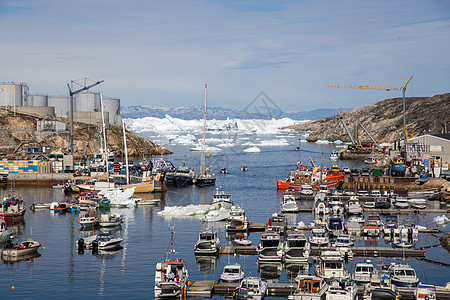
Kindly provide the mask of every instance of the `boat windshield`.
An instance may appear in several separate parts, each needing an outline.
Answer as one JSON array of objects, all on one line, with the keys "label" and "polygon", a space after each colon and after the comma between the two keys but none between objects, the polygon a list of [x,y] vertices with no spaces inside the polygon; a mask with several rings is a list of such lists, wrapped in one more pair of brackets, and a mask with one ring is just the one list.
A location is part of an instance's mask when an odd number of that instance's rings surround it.
[{"label": "boat windshield", "polygon": [[328,269],[341,269],[342,267],[342,263],[338,262],[326,262],[325,264],[325,268]]},{"label": "boat windshield", "polygon": [[363,266],[357,266],[356,268],[356,272],[373,272],[373,267]]},{"label": "boat windshield", "polygon": [[332,230],[340,230],[344,227],[342,225],[342,221],[339,219],[330,219],[329,224],[329,228]]},{"label": "boat windshield", "polygon": [[279,240],[263,240],[262,239],[261,244],[263,248],[270,247],[277,247],[279,244]]},{"label": "boat windshield", "polygon": [[289,247],[295,247],[304,248],[306,244],[306,241],[304,240],[288,240],[288,243]]},{"label": "boat windshield", "polygon": [[407,269],[405,270],[399,270],[395,271],[395,275],[398,276],[415,276],[415,274],[414,270],[411,270]]},{"label": "boat windshield", "polygon": [[225,268],[224,273],[229,273],[238,274],[239,272],[239,270],[237,269],[229,268],[231,269],[226,269]]}]

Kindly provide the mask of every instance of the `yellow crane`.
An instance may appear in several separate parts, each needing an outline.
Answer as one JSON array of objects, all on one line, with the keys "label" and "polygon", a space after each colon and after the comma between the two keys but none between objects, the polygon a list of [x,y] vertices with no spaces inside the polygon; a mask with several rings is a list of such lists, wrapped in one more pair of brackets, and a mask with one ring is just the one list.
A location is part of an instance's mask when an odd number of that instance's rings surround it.
[{"label": "yellow crane", "polygon": [[407,77],[396,79],[394,80],[399,80],[407,78],[409,79],[407,81],[403,86],[399,87],[384,86],[378,85],[358,85],[336,84],[329,84],[328,87],[339,88],[343,88],[364,89],[385,90],[385,91],[398,90],[403,92],[403,129],[405,137],[405,143],[408,139],[408,135],[406,126],[405,107],[405,94],[407,86],[411,80],[413,76],[412,74],[409,78]]}]

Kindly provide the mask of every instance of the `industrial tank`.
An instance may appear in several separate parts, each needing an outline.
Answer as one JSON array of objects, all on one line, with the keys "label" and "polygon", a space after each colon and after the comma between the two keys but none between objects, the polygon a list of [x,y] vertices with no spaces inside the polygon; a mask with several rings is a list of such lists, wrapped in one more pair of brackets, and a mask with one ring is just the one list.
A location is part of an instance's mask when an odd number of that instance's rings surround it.
[{"label": "industrial tank", "polygon": [[25,99],[24,104],[24,106],[40,106],[47,107],[48,105],[48,96],[46,95],[40,95],[34,94],[36,95],[28,94]]},{"label": "industrial tank", "polygon": [[120,108],[120,98],[103,97],[103,106],[104,112],[109,112],[109,123],[117,125],[121,123]]},{"label": "industrial tank", "polygon": [[49,96],[48,99],[48,106],[56,108],[55,109],[55,116],[57,117],[61,117],[65,118],[69,117],[67,115],[70,111],[69,97],[62,97],[64,96],[59,97],[55,97]]},{"label": "industrial tank", "polygon": [[99,112],[101,111],[100,100],[100,93],[79,93],[81,94],[76,94],[74,97],[74,111],[79,112]]},{"label": "industrial tank", "polygon": [[23,95],[24,87],[26,87],[26,83],[3,83],[1,84],[0,85],[0,106],[22,106],[23,104]]}]

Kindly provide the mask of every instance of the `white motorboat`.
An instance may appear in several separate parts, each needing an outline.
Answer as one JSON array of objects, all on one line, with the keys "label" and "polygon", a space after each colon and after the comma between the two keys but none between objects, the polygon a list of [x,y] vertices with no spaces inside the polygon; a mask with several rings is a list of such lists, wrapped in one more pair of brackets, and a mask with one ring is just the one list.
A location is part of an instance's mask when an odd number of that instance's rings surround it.
[{"label": "white motorboat", "polygon": [[91,228],[95,226],[99,225],[99,219],[95,217],[82,217],[76,221],[84,228]]},{"label": "white motorboat", "polygon": [[377,198],[381,197],[381,193],[380,190],[373,190],[370,192],[370,196],[376,198]]},{"label": "white motorboat", "polygon": [[359,263],[356,264],[355,270],[353,274],[353,280],[358,284],[363,284],[370,283],[372,276],[377,273],[377,271],[374,266],[369,259],[365,262]]},{"label": "white motorboat", "polygon": [[113,235],[109,233],[103,233],[98,235],[97,235],[95,240],[92,243],[92,248],[94,251],[98,249],[99,250],[110,250],[115,249],[120,247],[120,243],[124,240],[122,238],[116,237]]},{"label": "white motorboat", "polygon": [[339,154],[337,150],[332,150],[332,152],[330,154],[330,160],[335,161],[339,159]]},{"label": "white motorboat", "polygon": [[311,232],[312,232],[312,236],[309,239],[310,244],[316,246],[323,247],[328,246],[329,242],[329,239],[327,231],[323,228],[313,228]]},{"label": "white motorboat", "polygon": [[221,208],[230,209],[233,205],[232,201],[231,200],[231,195],[225,192],[222,188],[222,186],[219,187],[221,188],[217,188],[215,193],[213,195],[213,199],[210,204],[214,206],[217,210]]},{"label": "white motorboat", "polygon": [[354,191],[350,190],[345,190],[344,192],[343,190],[343,195],[346,196],[355,196],[356,194]]},{"label": "white motorboat", "polygon": [[421,198],[414,198],[412,199],[408,199],[408,202],[412,208],[419,209],[425,209],[427,205],[427,199]]},{"label": "white motorboat", "polygon": [[[155,298],[179,298],[183,297],[183,292],[188,284],[189,274],[184,262],[181,258],[174,241],[173,236],[174,232],[172,228],[170,245],[163,261],[156,264],[155,281],[155,285],[154,290],[155,294]],[[180,256],[177,259],[174,255]]]},{"label": "white motorboat", "polygon": [[356,299],[358,289],[357,288],[356,284],[351,280],[343,280],[339,281],[334,281],[330,284],[329,288],[326,293],[326,300],[352,300]]},{"label": "white motorboat", "polygon": [[413,287],[417,286],[419,282],[419,278],[417,276],[415,271],[410,265],[406,264],[399,264],[393,263],[389,266],[388,270],[391,280],[392,283],[397,286],[402,286]]},{"label": "white motorboat", "polygon": [[301,184],[301,190],[299,192],[300,194],[305,195],[313,195],[313,191],[312,186],[307,184],[303,184],[302,186]]},{"label": "white motorboat", "polygon": [[275,231],[281,234],[282,235],[284,235],[286,227],[286,220],[284,215],[280,213],[273,213],[271,217],[268,222],[268,230],[273,231]]},{"label": "white motorboat", "polygon": [[102,227],[111,227],[121,225],[121,224],[123,221],[123,216],[120,214],[114,214],[104,213],[100,215],[99,225]]},{"label": "white motorboat", "polygon": [[431,189],[433,190],[422,190],[412,191],[408,191],[408,197],[413,198],[419,197],[422,198],[428,199],[433,198],[439,195],[439,191],[435,189]]},{"label": "white motorboat", "polygon": [[318,200],[314,202],[316,203],[315,204],[314,211],[316,215],[323,215],[323,216],[328,214],[329,210],[329,209],[325,201],[323,200]]},{"label": "white motorboat", "polygon": [[224,268],[222,273],[219,279],[223,282],[235,282],[240,281],[245,277],[244,272],[240,264],[229,264],[224,267]]},{"label": "white motorboat", "polygon": [[358,190],[356,194],[357,196],[362,197],[368,197],[369,195],[368,191],[364,190]]},{"label": "white motorboat", "polygon": [[395,207],[401,209],[405,209],[409,207],[410,205],[407,198],[403,197],[402,197],[396,196],[398,197],[394,197],[391,199],[393,202]]},{"label": "white motorboat", "polygon": [[383,222],[382,224],[381,219],[379,215],[377,214],[370,214],[369,216],[368,214],[367,220],[370,221],[376,221],[378,225],[378,226],[382,227],[383,226]]},{"label": "white motorboat", "polygon": [[348,214],[351,215],[357,215],[362,214],[363,210],[359,202],[359,197],[357,196],[351,196],[348,203]]},{"label": "white motorboat", "polygon": [[340,196],[331,196],[328,203],[329,209],[329,213],[334,216],[344,216],[346,209],[344,204],[340,198]]},{"label": "white motorboat", "polygon": [[245,211],[238,205],[233,205],[230,210],[230,215],[226,221],[225,227],[226,226],[226,231],[247,231],[248,227],[248,219],[245,214]]},{"label": "white motorboat", "polygon": [[288,231],[286,234],[286,241],[284,247],[284,255],[286,263],[307,263],[309,258],[310,249],[310,245],[304,233],[299,231]]},{"label": "white motorboat", "polygon": [[262,233],[260,243],[257,248],[258,256],[258,261],[273,261],[277,262],[282,260],[283,254],[283,246],[281,242],[280,233],[273,231],[267,231]]},{"label": "white motorboat", "polygon": [[209,211],[206,215],[200,218],[201,221],[206,222],[217,222],[227,220],[230,216],[230,211],[226,209],[223,207],[221,207],[221,208],[217,210],[213,210]]},{"label": "white motorboat", "polygon": [[315,267],[315,275],[324,278],[328,280],[333,279],[348,279],[350,276],[347,270],[345,270],[342,256],[339,251],[322,251],[320,257],[320,261]]},{"label": "white motorboat", "polygon": [[34,253],[36,253],[41,245],[39,242],[35,241],[31,238],[29,238],[25,241],[24,241],[19,244],[12,244],[10,243],[4,246],[2,253],[2,256],[10,257],[14,257],[26,255]]},{"label": "white motorboat", "polygon": [[237,238],[232,241],[232,243],[236,246],[250,246],[252,243],[252,241],[247,239],[241,238],[243,239],[239,239]]},{"label": "white motorboat", "polygon": [[284,195],[283,196],[283,201],[281,207],[281,211],[284,213],[294,213],[298,212],[299,208],[299,207],[295,199],[295,196],[290,194],[286,194]]},{"label": "white motorboat", "polygon": [[308,275],[304,275],[300,274],[294,279],[298,283],[296,289],[293,294],[288,297],[288,299],[297,300],[324,300],[325,294],[329,287],[325,280],[319,277]]},{"label": "white motorboat", "polygon": [[334,244],[335,247],[350,247],[354,245],[354,243],[350,235],[346,234],[341,234],[339,235],[338,235]]},{"label": "white motorboat", "polygon": [[234,293],[235,299],[263,299],[266,293],[268,285],[265,281],[258,277],[246,277],[241,281],[239,286]]},{"label": "white motorboat", "polygon": [[199,233],[198,239],[195,245],[194,246],[194,254],[197,255],[217,255],[220,249],[220,240],[215,232],[211,231],[204,231]]},{"label": "white motorboat", "polygon": [[33,204],[29,207],[33,210],[38,209],[50,209],[51,203],[37,203],[33,202]]},{"label": "white motorboat", "polygon": [[390,237],[399,236],[400,234],[399,224],[398,217],[397,215],[388,215],[387,217],[386,215],[385,223],[383,228],[384,236],[386,237]]}]

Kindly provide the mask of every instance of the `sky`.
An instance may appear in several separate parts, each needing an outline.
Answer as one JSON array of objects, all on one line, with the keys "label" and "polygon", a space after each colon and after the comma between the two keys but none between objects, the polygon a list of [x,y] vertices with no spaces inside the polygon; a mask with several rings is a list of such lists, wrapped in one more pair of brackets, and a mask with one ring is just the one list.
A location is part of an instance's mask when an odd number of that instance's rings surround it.
[{"label": "sky", "polygon": [[385,99],[403,96],[401,91],[388,91],[329,88],[330,83],[403,86],[410,75],[414,76],[406,91],[406,96],[430,96],[450,92],[450,0],[313,1],[309,0],[283,1],[256,0],[166,1],[138,0],[119,1],[115,0],[0,0],[0,25],[2,29],[0,45],[0,82],[26,82],[31,93],[47,94],[53,96],[68,95],[67,83],[84,78],[94,81],[105,80],[93,89],[111,97],[120,97],[122,106],[139,105],[159,107],[203,106],[204,84],[208,84],[208,105],[245,110],[262,92],[282,111],[307,111],[320,108],[344,108],[364,106]]}]

